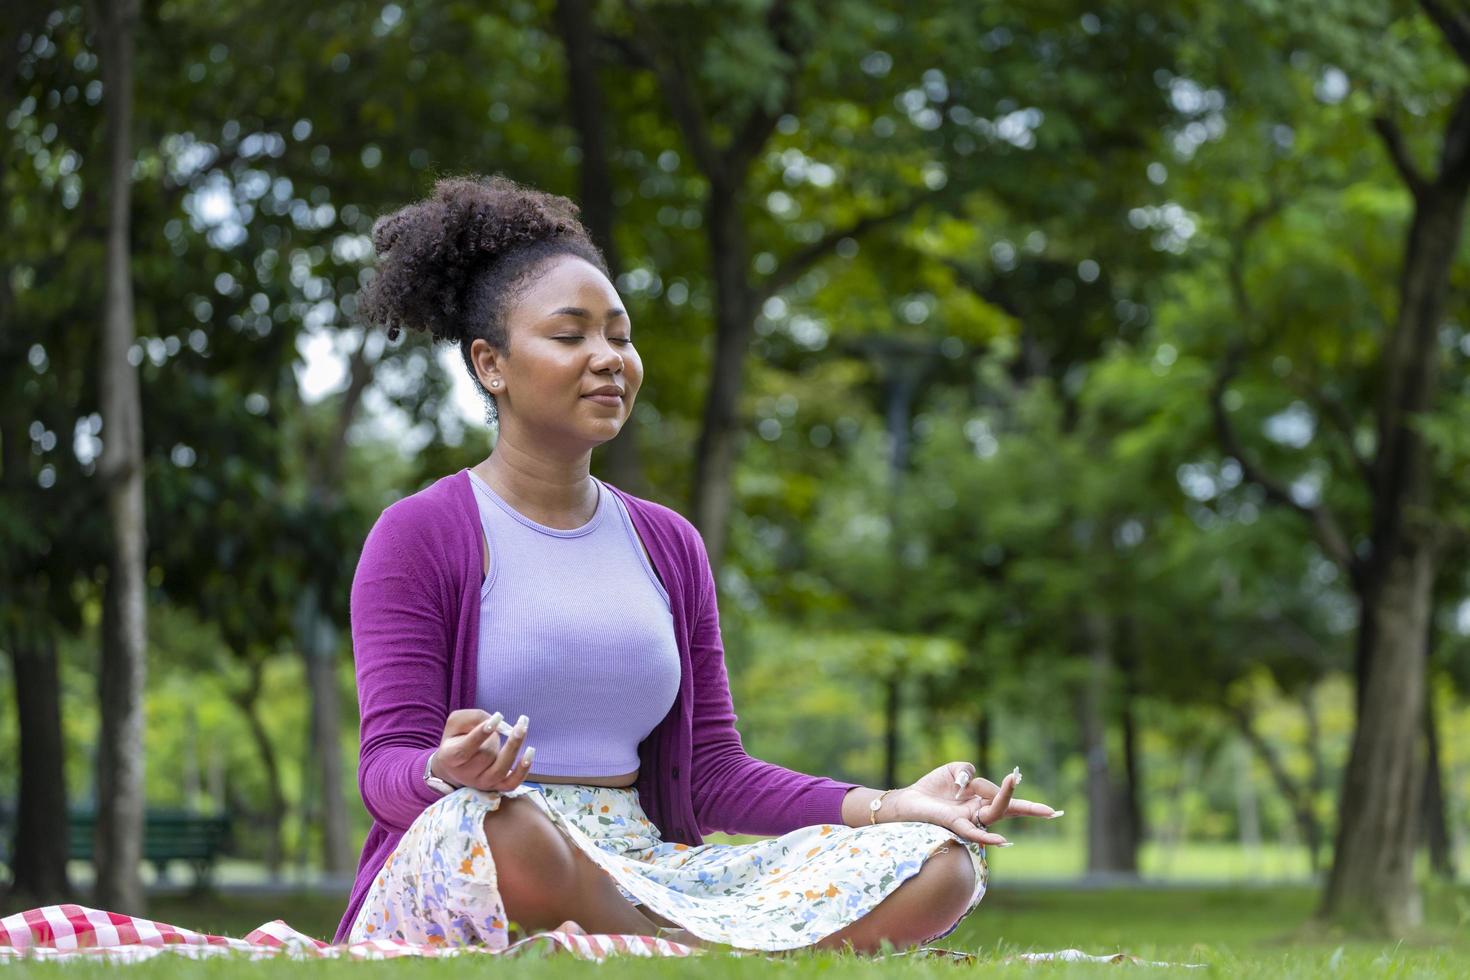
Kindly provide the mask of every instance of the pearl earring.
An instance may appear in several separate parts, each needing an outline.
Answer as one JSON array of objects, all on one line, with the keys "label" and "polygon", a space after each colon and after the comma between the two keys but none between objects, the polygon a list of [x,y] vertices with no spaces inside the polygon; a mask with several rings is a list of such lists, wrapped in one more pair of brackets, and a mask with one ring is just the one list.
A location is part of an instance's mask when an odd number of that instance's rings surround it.
[{"label": "pearl earring", "polygon": [[498,387],[501,381],[498,380],[492,380],[491,387]]}]

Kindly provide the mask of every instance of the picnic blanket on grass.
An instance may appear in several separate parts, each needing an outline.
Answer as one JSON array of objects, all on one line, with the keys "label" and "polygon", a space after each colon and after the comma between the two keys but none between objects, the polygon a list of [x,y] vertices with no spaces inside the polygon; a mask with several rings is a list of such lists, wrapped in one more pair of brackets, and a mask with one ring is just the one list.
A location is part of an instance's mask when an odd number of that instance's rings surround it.
[{"label": "picnic blanket on grass", "polygon": [[442,957],[462,955],[543,955],[565,951],[577,958],[600,961],[610,955],[687,956],[697,951],[687,945],[645,935],[595,935],[568,928],[529,935],[500,949],[373,940],[333,945],[299,932],[279,919],[263,924],[242,939],[203,933],[151,920],[68,903],[31,909],[0,919],[0,960],[97,958],[126,962],[143,961],[164,953],[196,958],[224,955],[255,959],[283,956],[294,959],[383,959],[401,957]]},{"label": "picnic blanket on grass", "polygon": [[[195,958],[226,955],[249,959],[284,957],[294,959],[377,959],[473,955],[543,956],[560,953],[599,962],[612,955],[681,957],[707,954],[707,950],[651,936],[586,933],[569,922],[559,929],[532,934],[502,948],[373,940],[333,945],[300,932],[278,919],[261,925],[242,939],[203,933],[151,920],[67,903],[30,909],[0,919],[0,961],[100,959],[116,962],[140,962],[163,954]],[[1096,955],[1070,949],[1055,952],[1023,953],[1007,957],[1001,962],[1087,961],[1092,962],[1143,963],[1139,958],[1123,953]],[[889,954],[894,957],[939,957],[963,964],[976,961],[976,953],[925,946]],[[732,955],[768,955],[755,951],[734,951]],[[1187,965],[1149,962],[1153,966]]]}]

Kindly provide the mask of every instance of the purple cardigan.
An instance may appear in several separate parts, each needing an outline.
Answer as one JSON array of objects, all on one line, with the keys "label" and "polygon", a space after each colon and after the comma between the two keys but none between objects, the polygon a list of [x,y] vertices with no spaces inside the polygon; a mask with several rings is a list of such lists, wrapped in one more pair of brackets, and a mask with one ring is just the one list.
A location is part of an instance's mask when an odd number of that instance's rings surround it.
[{"label": "purple cardigan", "polygon": [[[460,470],[385,508],[364,542],[350,593],[350,621],[361,719],[358,782],[364,804],[372,819],[348,905],[335,939],[343,942],[371,883],[404,832],[421,811],[440,797],[421,780],[428,756],[438,744],[449,711],[473,707],[483,569],[482,528],[468,470]],[[715,831],[773,836],[816,823],[842,824],[841,805],[847,791],[859,785],[796,772],[748,756],[737,731],[724,659],[714,581],[703,541],[695,527],[675,510],[612,488],[624,502],[670,599],[681,664],[680,690],[667,715],[639,746],[638,799],[665,841],[701,844],[703,833]]]}]

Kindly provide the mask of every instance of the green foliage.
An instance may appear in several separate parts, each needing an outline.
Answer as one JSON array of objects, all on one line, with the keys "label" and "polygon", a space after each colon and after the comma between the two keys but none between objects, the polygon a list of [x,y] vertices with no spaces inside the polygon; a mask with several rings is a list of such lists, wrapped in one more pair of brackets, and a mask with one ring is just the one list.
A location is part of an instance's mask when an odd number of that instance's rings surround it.
[{"label": "green foliage", "polygon": [[[737,412],[743,436],[721,602],[736,707],[750,752],[804,771],[875,782],[881,771],[885,682],[899,681],[902,772],[976,755],[983,725],[994,760],[1024,765],[1044,798],[1076,808],[1086,783],[1077,706],[1088,679],[1089,623],[1112,637],[1108,704],[1139,716],[1145,811],[1154,830],[1221,842],[1238,837],[1239,744],[1229,709],[1249,706],[1292,778],[1310,782],[1314,750],[1328,774],[1311,803],[1326,822],[1352,722],[1345,686],[1356,616],[1351,586],[1297,514],[1272,505],[1221,447],[1207,397],[1229,350],[1242,351],[1223,403],[1252,460],[1294,493],[1329,508],[1361,548],[1374,502],[1362,466],[1374,454],[1383,351],[1396,317],[1410,197],[1372,128],[1375,116],[1400,120],[1410,158],[1427,169],[1466,73],[1412,3],[1169,4],[792,2],[788,37],[773,33],[767,2],[592,4],[619,270],[647,372],[635,432],[653,495],[682,509],[709,379],[721,291],[710,274],[710,173],[637,46],[661,40],[689,69],[689,92],[715,146],[733,147],[753,107],[777,114],[735,182],[758,313]],[[329,619],[343,703],[351,704],[348,590],[363,537],[384,506],[485,453],[492,439],[454,405],[458,357],[412,335],[390,344],[355,319],[374,217],[426,192],[437,174],[496,171],[575,198],[584,157],[551,3],[185,2],[146,5],[140,28],[133,235],[147,473],[150,582],[149,800],[248,810],[247,855],[265,853],[276,821],[289,858],[306,863],[316,829],[299,603],[309,594]],[[99,437],[95,367],[103,225],[101,81],[83,7],[23,5],[0,170],[0,447],[0,648],[30,636],[61,636],[68,789],[77,800],[91,793],[97,616],[108,532],[91,465]],[[1435,520],[1470,527],[1470,383],[1465,261],[1457,261],[1441,339],[1439,400],[1414,423],[1433,449]],[[1467,651],[1464,546],[1451,544],[1439,596],[1436,667],[1451,823],[1465,823]],[[308,352],[328,348],[362,375],[304,396]],[[15,787],[18,732],[0,723],[0,796]],[[1268,837],[1289,832],[1289,810],[1263,789],[1261,820]],[[1325,705],[1315,746],[1300,706],[1310,696]],[[350,709],[340,735],[347,759],[357,743]]]}]

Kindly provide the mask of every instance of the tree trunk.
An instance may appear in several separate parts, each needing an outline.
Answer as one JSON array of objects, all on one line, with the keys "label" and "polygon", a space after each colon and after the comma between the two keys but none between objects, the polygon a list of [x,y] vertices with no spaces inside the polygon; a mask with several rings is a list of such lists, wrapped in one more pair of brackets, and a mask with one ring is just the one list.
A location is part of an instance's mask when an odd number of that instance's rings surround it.
[{"label": "tree trunk", "polygon": [[991,725],[990,712],[983,710],[977,716],[975,724],[976,754],[975,763],[977,773],[991,779],[990,757],[991,751]]},{"label": "tree trunk", "polygon": [[1107,722],[1110,712],[1114,676],[1109,625],[1100,613],[1088,612],[1083,615],[1089,670],[1082,694],[1080,715],[1087,772],[1088,817],[1087,821],[1088,873],[1137,874],[1137,836],[1131,822],[1126,788],[1119,786],[1110,763],[1107,741]]},{"label": "tree trunk", "polygon": [[1135,713],[1132,708],[1132,696],[1127,696],[1121,708],[1121,722],[1123,739],[1124,791],[1126,812],[1135,850],[1141,846],[1147,835],[1142,806],[1142,782]]},{"label": "tree trunk", "polygon": [[1370,600],[1376,625],[1374,646],[1369,652],[1366,683],[1372,696],[1364,697],[1341,790],[1334,860],[1324,897],[1323,914],[1343,923],[1398,934],[1423,923],[1422,899],[1414,879],[1413,859],[1420,831],[1419,804],[1423,789],[1422,735],[1426,672],[1423,640],[1434,576],[1433,562],[1427,549],[1393,557],[1381,583]]},{"label": "tree trunk", "polygon": [[319,797],[322,838],[322,867],[326,873],[335,875],[350,872],[355,865],[351,839],[349,815],[343,790],[342,750],[339,741],[341,719],[336,670],[337,632],[333,624],[323,615],[316,588],[309,587],[302,590],[297,609],[296,633],[300,641],[311,697],[311,739],[317,779],[321,782]]},{"label": "tree trunk", "polygon": [[66,825],[67,817],[63,744],[60,716],[60,683],[55,642],[50,634],[11,635],[10,641],[20,741],[18,813],[11,846],[11,895],[26,895],[26,905],[49,905],[73,900],[67,872],[68,840],[55,829]]},{"label": "tree trunk", "polygon": [[96,751],[97,807],[94,854],[97,871],[95,901],[104,908],[133,915],[143,914],[146,908],[140,873],[145,812],[143,743],[144,729],[143,693],[145,661],[137,650],[142,646],[138,632],[144,627],[140,576],[130,576],[120,566],[131,559],[115,558],[104,589],[101,664],[99,675],[100,729]]},{"label": "tree trunk", "polygon": [[1427,667],[1424,641],[1433,604],[1436,553],[1430,456],[1418,423],[1435,406],[1441,323],[1450,270],[1462,237],[1466,197],[1470,187],[1470,88],[1461,91],[1443,138],[1439,173],[1430,181],[1415,173],[1400,140],[1387,139],[1415,200],[1401,275],[1399,315],[1384,352],[1378,416],[1378,447],[1373,466],[1373,517],[1370,558],[1355,577],[1367,634],[1358,693],[1359,716],[1342,785],[1334,861],[1319,914],[1348,925],[1362,925],[1396,934],[1423,923],[1422,899],[1412,872],[1422,794],[1422,739]]},{"label": "tree trunk", "polygon": [[262,819],[266,832],[266,844],[264,860],[270,875],[273,879],[279,878],[285,857],[282,828],[287,809],[277,756],[269,735],[257,710],[263,678],[263,663],[252,659],[248,664],[250,678],[245,688],[232,693],[231,697],[246,719],[247,726],[265,772],[267,784],[267,807]]},{"label": "tree trunk", "polygon": [[1447,801],[1443,786],[1435,703],[1432,692],[1427,692],[1424,716],[1424,731],[1426,747],[1426,761],[1423,805],[1423,839],[1428,848],[1431,872],[1452,883],[1456,877],[1455,857],[1450,836],[1447,815]]},{"label": "tree trunk", "polygon": [[[6,604],[30,611],[25,623],[15,625],[4,639],[11,659],[19,736],[19,779],[16,821],[10,846],[11,895],[28,897],[27,905],[43,905],[72,900],[67,871],[67,844],[53,829],[65,825],[67,817],[64,771],[64,745],[60,717],[60,678],[55,642],[56,625],[44,614],[46,584],[35,572],[44,555],[11,565],[17,576],[0,581]],[[35,488],[25,410],[14,399],[0,405],[0,480],[5,506],[26,514]],[[17,338],[0,328],[0,366],[24,364]],[[0,265],[0,323],[8,323],[13,310],[9,267]],[[17,386],[22,382],[16,372],[4,374],[4,383]]]},{"label": "tree trunk", "polygon": [[1310,781],[1303,804],[1307,815],[1317,831],[1316,836],[1303,838],[1310,852],[1309,865],[1314,879],[1320,874],[1322,857],[1321,849],[1325,836],[1317,816],[1317,805],[1327,792],[1327,766],[1322,750],[1321,727],[1316,705],[1315,692],[1311,687],[1304,692],[1302,705],[1306,721],[1307,735],[1307,747],[1311,761]]},{"label": "tree trunk", "polygon": [[901,683],[900,676],[896,673],[885,681],[886,694],[885,713],[885,743],[883,787],[898,787],[899,728]]},{"label": "tree trunk", "polygon": [[[1242,735],[1264,764],[1283,800],[1287,805],[1308,851],[1311,870],[1314,876],[1319,871],[1318,860],[1323,832],[1315,813],[1311,791],[1303,791],[1291,777],[1271,744],[1262,737],[1256,729],[1249,710],[1239,706],[1232,713]],[[1315,726],[1314,720],[1309,720],[1309,739]]]},{"label": "tree trunk", "polygon": [[712,183],[705,215],[714,276],[716,320],[710,382],[705,399],[700,436],[697,443],[691,505],[693,520],[704,540],[712,568],[718,572],[726,544],[729,516],[734,497],[733,472],[738,455],[741,432],[737,411],[739,395],[743,385],[744,363],[753,331],[753,294],[746,271],[749,262],[739,189]]},{"label": "tree trunk", "polygon": [[1122,734],[1123,770],[1124,780],[1123,790],[1129,828],[1135,853],[1148,835],[1142,803],[1143,787],[1137,727],[1134,705],[1139,692],[1135,664],[1131,652],[1134,647],[1134,624],[1132,618],[1125,616],[1120,624],[1127,654],[1119,659],[1122,676],[1122,703],[1119,711]]},{"label": "tree trunk", "polygon": [[[604,122],[605,114],[598,76],[600,61],[595,41],[594,17],[589,0],[556,0],[555,21],[567,62],[567,109],[578,134],[581,153],[578,200],[582,218],[593,240],[602,251],[615,283],[622,269],[615,237],[616,209]],[[601,446],[597,454],[604,480],[637,495],[648,495],[638,445],[638,415],[629,416],[618,436]]]},{"label": "tree trunk", "polygon": [[101,721],[97,754],[96,901],[108,910],[131,914],[145,913],[140,869],[144,815],[144,706],[146,623],[145,588],[146,536],[143,484],[143,448],[138,373],[127,357],[135,338],[130,246],[130,213],[133,32],[137,17],[137,0],[98,0],[106,117],[110,195],[105,265],[106,297],[101,343],[100,398],[104,428],[98,475],[105,488],[113,541],[103,609],[99,694]]}]

